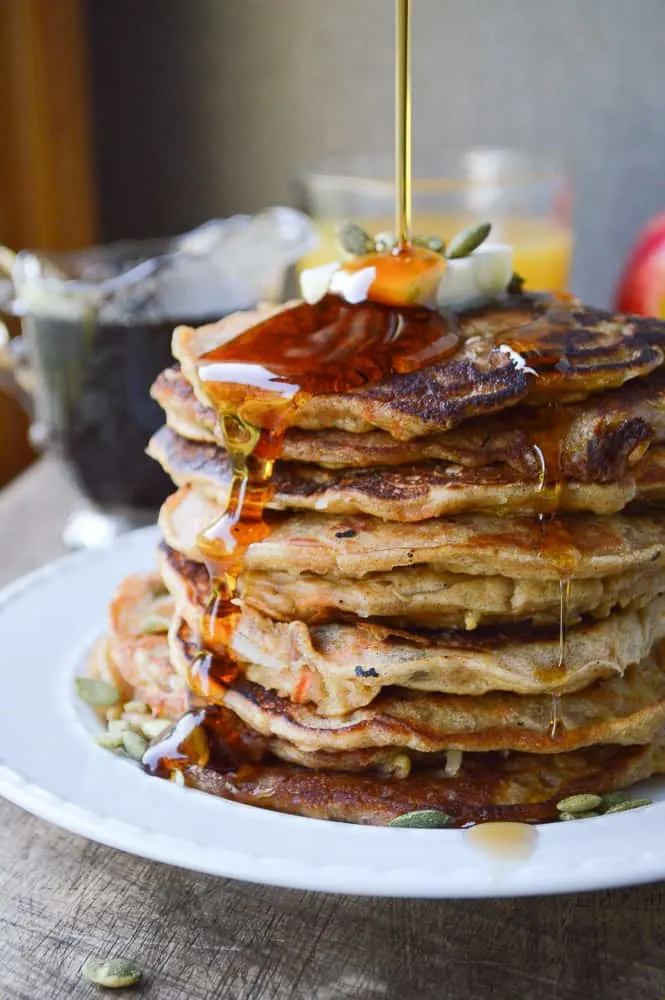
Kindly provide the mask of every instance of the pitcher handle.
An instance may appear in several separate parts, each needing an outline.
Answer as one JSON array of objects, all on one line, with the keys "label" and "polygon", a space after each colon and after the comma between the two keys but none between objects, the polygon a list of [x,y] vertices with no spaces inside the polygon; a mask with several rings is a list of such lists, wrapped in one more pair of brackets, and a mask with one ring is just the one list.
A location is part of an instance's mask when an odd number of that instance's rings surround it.
[{"label": "pitcher handle", "polygon": [[15,397],[31,418],[33,414],[34,378],[29,363],[24,339],[22,335],[12,339],[6,325],[0,321],[0,388]]}]

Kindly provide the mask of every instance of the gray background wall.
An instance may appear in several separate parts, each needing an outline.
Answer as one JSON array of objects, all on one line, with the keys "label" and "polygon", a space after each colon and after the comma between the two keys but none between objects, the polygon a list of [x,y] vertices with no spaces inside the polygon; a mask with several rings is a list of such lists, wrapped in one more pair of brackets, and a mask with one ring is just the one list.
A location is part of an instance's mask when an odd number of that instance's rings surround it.
[{"label": "gray background wall", "polygon": [[[392,146],[393,0],[90,0],[91,47],[96,95],[96,121],[105,238],[173,232],[216,215],[292,199],[292,179],[303,163],[354,151],[384,152]],[[608,302],[620,264],[642,222],[665,205],[665,0],[414,0],[414,152],[431,162],[445,150],[499,144],[539,150],[568,161],[576,190],[576,252],[573,286],[587,301]]]}]

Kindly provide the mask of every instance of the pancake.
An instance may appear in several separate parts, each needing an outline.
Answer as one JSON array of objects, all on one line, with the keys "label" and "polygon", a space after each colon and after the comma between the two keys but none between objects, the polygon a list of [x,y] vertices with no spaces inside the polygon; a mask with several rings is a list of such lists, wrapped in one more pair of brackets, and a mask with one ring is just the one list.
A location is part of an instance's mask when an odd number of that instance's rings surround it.
[{"label": "pancake", "polygon": [[[259,543],[253,543],[246,552],[245,567],[250,572],[290,571],[337,577],[362,578],[368,574],[403,567],[431,564],[442,570],[473,575],[501,575],[518,579],[559,580],[563,561],[576,578],[599,578],[628,571],[660,566],[665,558],[665,521],[662,513],[646,516],[615,515],[610,517],[582,514],[539,521],[530,517],[469,514],[408,524],[392,523],[362,514],[351,517],[311,513],[273,514],[270,535]],[[223,508],[192,487],[183,487],[165,501],[158,520],[167,544],[194,561],[203,561],[196,542],[198,534],[221,516]]]},{"label": "pancake", "polygon": [[[453,817],[454,825],[497,820],[538,822],[557,819],[556,803],[563,798],[585,792],[603,794],[631,786],[651,776],[665,772],[665,749],[660,741],[646,746],[630,747],[604,746],[541,757],[529,754],[465,754],[459,774],[447,778],[444,769],[434,768],[412,772],[407,779],[388,778],[384,775],[316,770],[263,760],[253,763],[229,764],[219,771],[194,765],[184,768],[184,780],[189,786],[226,799],[271,810],[303,816],[359,824],[386,825],[402,814],[423,809],[437,809]],[[235,732],[239,726],[232,717],[229,726]]]},{"label": "pancake", "polygon": [[[586,691],[561,697],[561,732],[555,740],[550,735],[551,698],[544,696],[523,696],[498,693],[475,697],[415,693],[398,688],[386,690],[366,708],[343,716],[322,717],[308,704],[296,704],[238,676],[224,696],[224,705],[256,733],[269,738],[272,752],[315,768],[326,758],[328,766],[344,769],[387,766],[399,751],[409,750],[417,763],[420,755],[440,753],[452,749],[477,753],[501,750],[548,754],[565,752],[600,743],[631,745],[653,742],[665,722],[665,646],[662,642],[645,661],[617,678],[595,684]],[[145,700],[159,717],[172,718],[179,714],[174,704],[164,701],[159,692],[181,684],[198,651],[188,627],[176,619],[169,634],[152,635],[141,656],[137,655],[137,632],[154,602],[157,578],[145,575],[126,578],[113,601],[115,654],[109,657],[113,666],[132,663],[132,679],[125,676],[127,697]]]},{"label": "pancake", "polygon": [[[523,622],[501,626],[483,626],[471,631],[448,629],[397,629],[371,622],[311,624],[298,620],[277,622],[244,604],[231,640],[231,647],[248,679],[291,699],[312,701],[323,715],[341,714],[368,704],[386,687],[396,685],[415,690],[478,695],[494,690],[512,691],[520,694],[565,693],[578,691],[599,679],[623,673],[630,666],[646,658],[654,642],[665,636],[665,597],[658,597],[644,607],[621,611],[599,621],[584,621],[568,630],[565,671],[559,668],[559,627],[535,627]],[[196,631],[207,602],[208,590],[195,564],[180,564],[161,553],[160,566],[162,577],[174,599],[177,612]],[[207,648],[222,654],[226,648],[223,628],[217,637],[212,625]]]},{"label": "pancake", "polygon": [[[447,430],[472,417],[501,410],[526,398],[535,403],[581,399],[590,393],[620,386],[630,379],[646,376],[663,362],[663,352],[639,336],[634,323],[576,305],[555,302],[550,296],[518,295],[456,315],[454,328],[460,333],[460,345],[454,357],[419,370],[394,376],[347,393],[313,395],[298,408],[293,424],[308,431],[329,428],[358,432],[380,429],[401,440]],[[209,405],[204,386],[199,377],[197,359],[275,314],[299,307],[291,302],[284,306],[237,313],[201,328],[177,327],[173,339],[173,353],[201,404]],[[234,389],[229,387],[229,409],[238,404],[242,416],[243,395],[232,401]],[[538,377],[528,374],[522,358]]]},{"label": "pancake", "polygon": [[[519,468],[506,464],[474,469],[452,464],[425,462],[396,467],[352,470],[327,470],[314,465],[280,462],[275,465],[274,493],[267,503],[270,508],[280,510],[313,510],[333,514],[370,514],[387,520],[411,522],[473,510],[497,510],[505,512],[538,513],[543,504],[542,486],[538,479],[525,480]],[[623,479],[614,483],[562,482],[557,495],[557,508],[562,511],[588,510],[598,514],[612,514],[637,501],[659,502],[665,499],[665,444],[651,447]],[[230,479],[230,463],[224,451],[218,446],[192,442],[178,436],[165,426],[152,437],[147,450],[149,455],[159,462],[177,486],[193,484],[221,506],[225,505]]]},{"label": "pancake", "polygon": [[[472,468],[508,462],[519,467],[528,478],[534,478],[539,469],[533,443],[543,439],[543,428],[552,423],[552,412],[518,406],[504,413],[467,421],[461,427],[439,434],[399,442],[385,431],[354,433],[336,430],[306,431],[292,427],[285,436],[283,460],[316,464],[326,468],[368,468],[412,463],[416,461],[436,459]],[[586,482],[612,482],[622,477],[643,455],[651,443],[665,441],[665,370],[660,369],[651,377],[559,409],[552,431],[557,437],[556,446],[558,471],[562,476]],[[169,368],[159,376],[152,388],[152,395],[165,411],[168,426],[181,436],[194,441],[223,444],[213,411],[202,405],[179,370]]]},{"label": "pancake", "polygon": [[[382,693],[368,707],[341,716],[323,717],[309,704],[297,704],[239,676],[226,691],[223,703],[254,731],[297,748],[304,756],[298,761],[307,765],[309,754],[323,751],[329,755],[369,749],[362,766],[385,764],[400,749],[426,754],[452,749],[476,752],[503,750],[548,754],[566,752],[595,744],[608,743],[627,745],[650,743],[659,736],[665,723],[665,646],[661,643],[645,661],[629,669],[625,675],[592,685],[588,690],[560,698],[560,733],[555,740],[550,736],[551,697],[493,693],[477,697],[417,693],[394,687]],[[198,652],[187,626],[183,625],[170,633],[171,659],[177,670],[185,673]],[[312,759],[309,766],[319,766],[316,757]],[[343,757],[337,766],[345,767]]]},{"label": "pancake", "polygon": [[[238,581],[240,600],[276,621],[299,619],[308,622],[377,618],[398,628],[412,625],[472,629],[479,625],[527,618],[535,624],[558,624],[560,616],[561,588],[558,577],[543,578],[542,573],[530,579],[517,579],[492,573],[488,576],[450,572],[436,565],[414,564],[371,573],[356,579],[334,573],[323,575],[319,566],[314,574],[290,569],[288,556],[279,570],[244,570]],[[657,548],[642,568],[608,576],[574,579],[570,584],[568,598],[568,623],[575,624],[582,616],[605,617],[616,608],[641,606],[665,591],[665,571],[662,554]],[[177,572],[188,573],[204,595],[210,586],[208,572],[202,564],[194,565],[180,549],[173,547],[179,540],[171,525],[183,512],[168,500],[159,518],[168,548],[166,556]],[[191,499],[202,515],[197,529],[204,530],[215,520],[214,516],[204,516],[205,504],[191,491],[185,498],[184,508]],[[164,514],[175,506],[174,518]],[[539,554],[535,540],[534,554]]]}]

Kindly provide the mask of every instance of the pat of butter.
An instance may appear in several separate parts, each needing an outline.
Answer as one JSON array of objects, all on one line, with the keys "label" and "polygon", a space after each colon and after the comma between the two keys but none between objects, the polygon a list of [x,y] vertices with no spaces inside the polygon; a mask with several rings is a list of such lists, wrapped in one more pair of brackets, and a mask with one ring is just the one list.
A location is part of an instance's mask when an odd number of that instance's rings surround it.
[{"label": "pat of butter", "polygon": [[300,276],[300,288],[303,299],[309,304],[316,304],[329,292],[333,275],[338,271],[340,266],[338,262],[334,261],[329,263],[303,270]]},{"label": "pat of butter", "polygon": [[477,298],[500,294],[507,288],[513,273],[513,248],[506,244],[488,244],[480,247],[467,257],[448,261],[446,271],[442,278],[437,291],[437,305],[442,306],[459,305]]},{"label": "pat of butter", "polygon": [[367,300],[369,290],[376,277],[376,267],[369,266],[350,273],[340,269],[333,274],[330,283],[330,291],[338,295],[350,304],[358,304]]}]

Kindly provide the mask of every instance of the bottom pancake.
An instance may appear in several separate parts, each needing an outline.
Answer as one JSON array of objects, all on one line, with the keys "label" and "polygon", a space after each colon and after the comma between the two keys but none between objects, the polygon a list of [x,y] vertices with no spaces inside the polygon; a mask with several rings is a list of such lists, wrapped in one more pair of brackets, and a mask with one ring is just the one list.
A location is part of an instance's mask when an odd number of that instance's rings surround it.
[{"label": "bottom pancake", "polygon": [[535,759],[530,755],[465,755],[460,772],[454,777],[447,777],[442,769],[422,769],[402,779],[380,777],[375,774],[317,771],[269,760],[215,768],[192,765],[183,770],[186,785],[233,801],[300,816],[370,825],[386,825],[405,813],[431,808],[447,813],[456,827],[476,822],[503,820],[541,823],[558,817],[556,802],[571,795],[584,793],[603,794],[629,787],[642,780],[665,771],[665,748],[661,743],[642,747],[599,747]]}]

